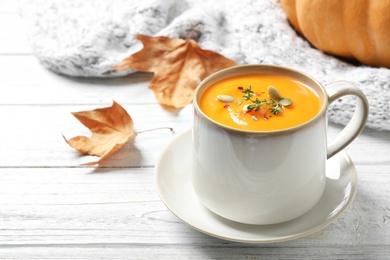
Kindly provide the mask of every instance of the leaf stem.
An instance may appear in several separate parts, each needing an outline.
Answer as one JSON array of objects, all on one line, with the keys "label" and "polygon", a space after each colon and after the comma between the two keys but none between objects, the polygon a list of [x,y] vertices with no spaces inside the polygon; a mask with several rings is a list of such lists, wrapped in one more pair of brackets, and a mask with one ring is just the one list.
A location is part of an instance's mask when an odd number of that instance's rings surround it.
[{"label": "leaf stem", "polygon": [[197,22],[196,23],[193,30],[191,32],[187,38],[187,40],[190,39],[192,39],[193,35],[198,29],[199,25],[199,21]]},{"label": "leaf stem", "polygon": [[155,128],[139,131],[138,130],[137,134],[148,132],[153,131],[165,129],[167,129],[171,131],[173,133],[174,131],[172,127],[157,127],[159,128]]}]

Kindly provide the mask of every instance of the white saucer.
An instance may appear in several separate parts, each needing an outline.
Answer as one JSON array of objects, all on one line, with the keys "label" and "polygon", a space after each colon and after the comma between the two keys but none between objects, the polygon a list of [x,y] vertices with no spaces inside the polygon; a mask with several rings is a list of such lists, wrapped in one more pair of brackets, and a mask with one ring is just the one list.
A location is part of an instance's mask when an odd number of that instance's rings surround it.
[{"label": "white saucer", "polygon": [[211,212],[201,204],[193,190],[191,182],[191,130],[189,130],[174,139],[161,155],[156,166],[155,175],[156,186],[161,199],[172,212],[190,226],[206,234],[226,240],[248,243],[265,243],[286,241],[306,236],[322,229],[338,218],[347,208],[354,198],[357,188],[357,178],[354,165],[346,153],[342,152],[327,161],[327,176],[326,187],[323,196],[315,207],[303,216],[285,223],[270,225],[251,225],[234,222],[223,218]]}]

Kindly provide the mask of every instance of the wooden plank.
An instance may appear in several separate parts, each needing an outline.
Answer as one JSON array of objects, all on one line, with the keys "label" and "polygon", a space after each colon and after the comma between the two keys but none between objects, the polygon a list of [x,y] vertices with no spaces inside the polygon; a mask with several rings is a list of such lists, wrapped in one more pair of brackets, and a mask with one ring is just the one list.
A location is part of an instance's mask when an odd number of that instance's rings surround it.
[{"label": "wooden plank", "polygon": [[101,79],[99,78],[75,78],[59,75],[44,68],[34,56],[0,56],[0,69],[3,73],[0,79],[0,104],[20,104],[25,105],[34,104],[89,104],[110,103],[114,100],[121,104],[130,103],[134,104],[157,103],[153,93],[148,87],[152,74],[148,73],[136,73],[126,77]]},{"label": "wooden plank", "polygon": [[359,191],[351,207],[335,222],[323,230],[305,238],[281,243],[260,246],[235,243],[214,238],[192,229],[171,213],[159,199],[155,189],[153,168],[129,169],[108,169],[70,168],[0,169],[0,248],[16,249],[34,247],[47,247],[51,248],[62,247],[76,247],[82,250],[89,247],[139,247],[143,245],[172,245],[175,250],[181,245],[194,246],[204,246],[210,249],[218,247],[237,247],[237,250],[242,250],[242,245],[246,248],[272,247],[281,248],[316,248],[331,252],[336,247],[354,247],[363,251],[375,247],[390,253],[390,191],[387,186],[390,180],[386,165],[371,166],[381,177],[375,174],[365,173],[360,180]]},{"label": "wooden plank", "polygon": [[366,259],[388,260],[389,251],[388,247],[382,246],[372,246],[364,247],[350,246],[334,247],[327,249],[320,246],[293,248],[286,247],[250,246],[245,246],[241,247],[230,244],[223,246],[209,246],[202,244],[196,244],[188,246],[184,245],[178,245],[174,246],[166,245],[134,244],[109,244],[107,245],[93,244],[84,246],[74,245],[70,245],[22,247],[9,247],[0,249],[0,257],[4,256],[4,259],[73,259],[148,259],[171,260],[183,259],[196,260],[204,259],[225,260],[232,259],[236,260],[245,259],[265,259],[269,260],[292,259],[309,259],[313,260],[322,259],[335,259],[368,260]]},{"label": "wooden plank", "polygon": [[[189,239],[194,236],[194,232],[170,213],[159,199],[154,187],[152,169],[100,169],[96,171],[92,169],[82,168],[84,169],[0,169],[0,204],[2,209],[0,213],[1,224],[0,245],[21,244],[59,244],[118,243],[149,243],[163,239],[168,241],[172,238],[178,240],[178,233],[185,232],[190,234],[185,235]],[[163,233],[155,229],[151,223],[155,223],[159,230],[164,229]],[[195,236],[202,236],[195,232]],[[167,225],[171,227],[169,232]]]},{"label": "wooden plank", "polygon": [[12,12],[8,13],[0,12],[0,55],[4,54],[8,55],[13,54],[31,54],[32,50],[30,45],[27,39],[27,33],[24,26],[23,22],[19,14]]},{"label": "wooden plank", "polygon": [[[345,149],[351,157],[354,162],[355,166],[359,169],[360,165],[381,163],[389,165],[390,170],[390,131],[379,131],[372,129],[367,128]],[[343,126],[331,124],[329,126],[329,135],[332,137],[339,133],[343,128]]]},{"label": "wooden plank", "polygon": [[[77,167],[86,162],[96,161],[98,157],[82,156],[67,144],[63,139],[62,134],[68,139],[78,135],[90,135],[90,131],[69,113],[71,112],[89,110],[103,107],[98,105],[72,106],[0,106],[0,118],[1,122],[0,137],[0,167]],[[103,164],[106,167],[122,167],[153,166],[159,155],[168,143],[177,135],[188,129],[192,126],[192,107],[188,106],[182,110],[173,112],[162,108],[158,105],[150,104],[151,105],[125,105],[124,107],[132,117],[135,125],[135,131],[139,131],[161,127],[174,127],[174,133],[166,129],[139,134],[134,140],[126,145]],[[104,107],[112,105],[108,104],[103,106]]]}]

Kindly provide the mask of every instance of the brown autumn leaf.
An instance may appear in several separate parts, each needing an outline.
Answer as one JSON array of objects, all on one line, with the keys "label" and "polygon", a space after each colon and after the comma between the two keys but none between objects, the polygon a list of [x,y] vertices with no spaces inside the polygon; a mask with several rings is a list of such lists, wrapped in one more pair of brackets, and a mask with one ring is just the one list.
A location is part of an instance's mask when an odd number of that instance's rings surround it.
[{"label": "brown autumn leaf", "polygon": [[101,157],[98,161],[87,163],[85,165],[91,165],[98,164],[121,148],[126,143],[134,139],[137,134],[133,129],[133,120],[123,107],[114,101],[112,107],[97,109],[89,111],[75,112],[72,113],[83,125],[90,129],[92,133],[92,137],[81,136],[77,136],[68,140],[64,137],[65,141],[72,147],[83,154],[94,155]]},{"label": "brown autumn leaf", "polygon": [[197,43],[191,39],[185,40],[161,36],[159,37],[151,37],[141,34],[137,34],[134,39],[140,40],[144,46],[142,50],[128,57],[113,68],[118,70],[129,68],[145,72],[154,72],[154,75],[150,83],[149,88],[153,90],[157,99],[160,104],[181,108],[192,102],[194,91],[198,83],[198,80],[202,80],[209,75],[221,69],[236,65],[235,62],[213,51],[201,49]]}]

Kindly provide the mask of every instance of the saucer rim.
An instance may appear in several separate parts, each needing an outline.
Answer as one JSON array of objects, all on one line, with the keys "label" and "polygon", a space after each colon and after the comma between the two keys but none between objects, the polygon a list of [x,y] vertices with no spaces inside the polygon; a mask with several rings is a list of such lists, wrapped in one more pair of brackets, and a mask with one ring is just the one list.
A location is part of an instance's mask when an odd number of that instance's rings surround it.
[{"label": "saucer rim", "polygon": [[[269,239],[254,239],[250,238],[246,239],[242,238],[234,237],[230,235],[223,235],[215,232],[211,232],[204,228],[202,228],[186,220],[180,212],[176,212],[174,208],[170,206],[171,203],[165,199],[166,197],[159,184],[159,180],[158,179],[160,166],[163,162],[163,158],[169,149],[172,149],[175,143],[186,135],[190,135],[192,128],[190,128],[177,136],[166,146],[160,155],[156,164],[154,174],[155,187],[161,200],[168,209],[177,217],[190,227],[200,232],[223,240],[242,243],[259,244],[264,244],[284,242],[301,238],[308,236],[321,230],[328,226],[338,219],[349,207],[353,201],[357,192],[357,174],[355,166],[349,155],[343,150],[338,153],[340,155],[339,164],[343,158],[347,164],[350,177],[349,185],[351,183],[352,188],[348,195],[348,199],[338,212],[320,224],[306,230],[293,234],[281,236]],[[269,226],[267,225],[256,225],[240,223],[225,219],[217,215],[214,216],[219,217],[226,221],[231,222],[237,225],[262,226]],[[281,225],[289,222],[283,222],[285,223],[273,224],[274,225]]]}]

